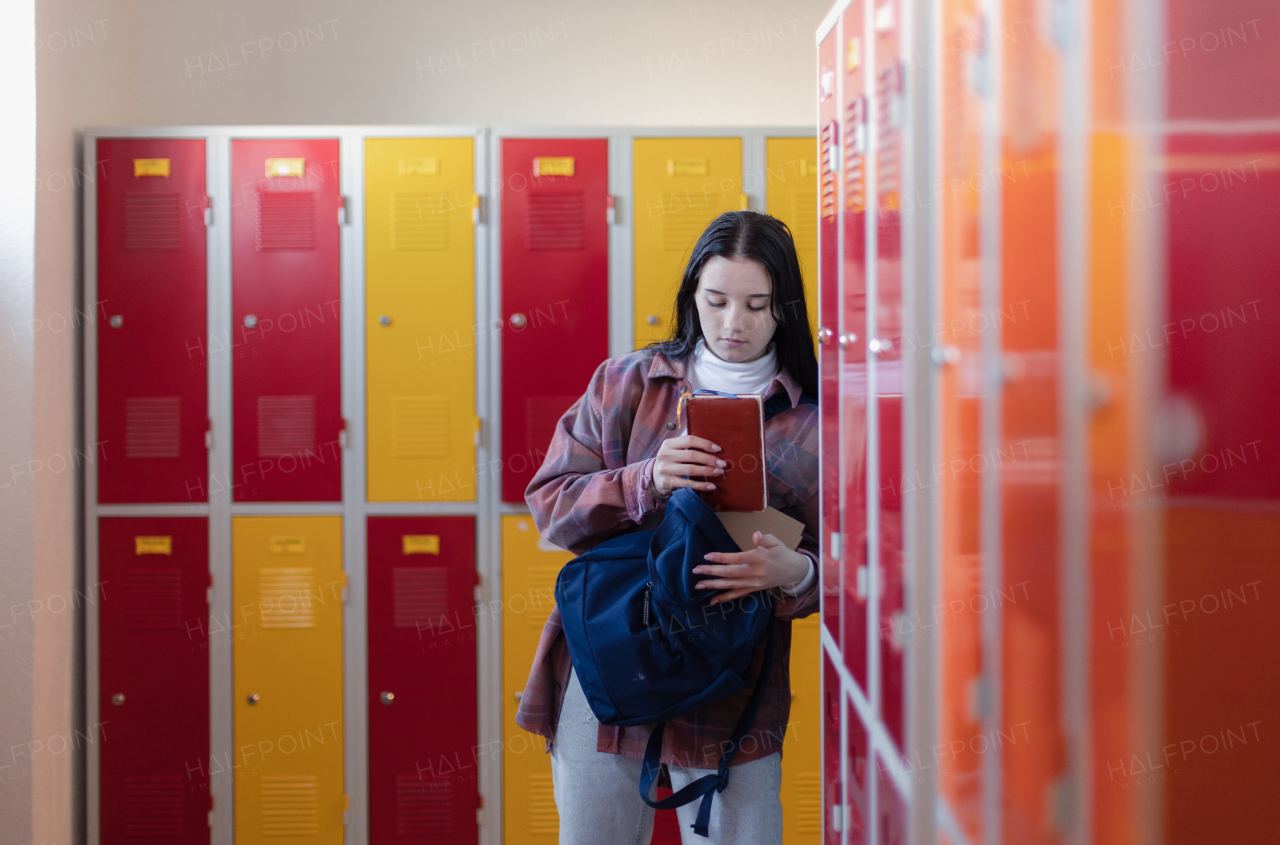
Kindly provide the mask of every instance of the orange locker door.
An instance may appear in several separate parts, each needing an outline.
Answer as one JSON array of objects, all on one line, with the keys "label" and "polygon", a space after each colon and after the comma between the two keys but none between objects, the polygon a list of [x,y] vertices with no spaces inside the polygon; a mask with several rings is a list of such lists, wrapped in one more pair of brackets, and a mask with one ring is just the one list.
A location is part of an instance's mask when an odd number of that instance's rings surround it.
[{"label": "orange locker door", "polygon": [[235,841],[241,845],[261,842],[276,845],[338,845],[343,841],[346,801],[343,786],[343,645],[342,611],[345,577],[342,567],[342,517],[333,516],[283,517],[234,517],[233,522],[233,602],[240,630],[234,644],[234,743],[239,775],[235,783]]},{"label": "orange locker door", "polygon": [[504,837],[505,845],[554,845],[558,840],[558,816],[555,805],[549,756],[544,753],[545,738],[523,731],[515,723],[515,717],[542,629],[554,604],[554,584],[560,568],[574,556],[541,539],[530,516],[503,516],[502,520],[503,650],[503,726],[506,736],[503,765]]},{"label": "orange locker door", "polygon": [[691,249],[708,224],[723,212],[745,208],[747,200],[741,192],[742,148],[741,138],[644,138],[633,141],[634,229],[634,283],[635,347],[640,348],[669,336],[676,292]]}]

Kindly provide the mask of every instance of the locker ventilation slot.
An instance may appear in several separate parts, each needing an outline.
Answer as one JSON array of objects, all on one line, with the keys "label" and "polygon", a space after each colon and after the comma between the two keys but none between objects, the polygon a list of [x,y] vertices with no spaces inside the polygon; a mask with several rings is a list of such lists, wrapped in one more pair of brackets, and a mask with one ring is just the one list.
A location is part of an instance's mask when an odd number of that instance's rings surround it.
[{"label": "locker ventilation slot", "polygon": [[526,224],[526,249],[530,251],[558,251],[583,249],[585,233],[584,201],[582,192],[540,192],[530,194]]},{"label": "locker ventilation slot", "polygon": [[315,211],[315,192],[281,191],[267,191],[258,193],[258,207],[256,217],[256,245],[258,251],[285,249],[312,249],[314,245]]},{"label": "locker ventilation slot", "polygon": [[261,836],[290,836],[317,835],[319,831],[319,802],[317,780],[314,776],[284,777],[277,776],[263,776],[260,786],[260,812]]},{"label": "locker ventilation slot", "polygon": [[124,597],[125,627],[129,629],[161,629],[182,627],[182,612],[181,569],[175,568],[150,569],[134,568],[125,572]]},{"label": "locker ventilation slot", "polygon": [[418,193],[392,192],[391,197],[391,251],[447,251],[450,247],[449,215],[458,208],[441,193]]},{"label": "locker ventilation slot", "polygon": [[125,456],[130,459],[175,458],[180,456],[180,397],[130,397],[125,400]]},{"label": "locker ventilation slot", "polygon": [[528,568],[530,591],[526,597],[528,606],[527,624],[531,631],[541,631],[555,603],[555,583],[561,567],[560,562],[552,565],[535,565]]},{"label": "locker ventilation slot", "polygon": [[396,802],[395,823],[397,835],[424,835],[453,833],[452,798],[451,782],[447,779],[421,779],[411,776],[396,776]]},{"label": "locker ventilation slot", "polygon": [[816,190],[798,190],[791,193],[791,210],[792,229],[796,244],[801,250],[812,250],[817,248],[817,195]]},{"label": "locker ventilation slot", "polygon": [[184,797],[183,785],[178,777],[126,777],[125,782],[125,836],[179,836],[183,835]]},{"label": "locker ventilation slot", "polygon": [[555,396],[553,397],[532,397],[526,399],[526,447],[533,456],[547,452],[557,425],[566,410],[576,402],[578,397]]},{"label": "locker ventilation slot", "polygon": [[820,835],[822,832],[821,814],[822,804],[821,774],[799,774],[796,778],[795,805],[796,833]]},{"label": "locker ventilation slot", "polygon": [[394,622],[396,628],[418,629],[431,628],[445,617],[448,611],[448,571],[442,567],[395,567],[392,571],[393,588]]},{"label": "locker ventilation slot", "polygon": [[315,397],[310,395],[291,396],[259,396],[257,402],[258,457],[277,457],[315,451]]},{"label": "locker ventilation slot", "polygon": [[125,249],[131,251],[177,251],[179,246],[180,212],[179,197],[177,193],[131,193],[124,194],[124,229]]},{"label": "locker ventilation slot", "polygon": [[700,207],[689,209],[674,209],[663,213],[660,219],[661,231],[661,250],[683,252],[691,249],[706,227],[716,216],[715,211]]},{"label": "locker ventilation slot", "polygon": [[552,776],[548,775],[529,775],[529,824],[528,833],[536,835],[556,835],[559,829],[558,816],[554,800]]},{"label": "locker ventilation slot", "polygon": [[392,452],[395,457],[428,458],[444,458],[450,455],[450,401],[448,397],[426,396],[392,397]]},{"label": "locker ventilation slot", "polygon": [[261,627],[265,629],[282,629],[315,628],[315,619],[312,599],[319,601],[321,597],[314,584],[314,570],[309,567],[292,568],[264,568],[260,570],[259,593],[259,611],[261,615]]}]

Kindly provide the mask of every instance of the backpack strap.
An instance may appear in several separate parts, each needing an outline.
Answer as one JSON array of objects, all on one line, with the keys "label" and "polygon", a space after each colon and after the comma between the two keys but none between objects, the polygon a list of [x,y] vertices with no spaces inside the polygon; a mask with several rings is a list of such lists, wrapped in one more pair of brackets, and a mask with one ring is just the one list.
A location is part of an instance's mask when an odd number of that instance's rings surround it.
[{"label": "backpack strap", "polygon": [[660,759],[665,721],[656,724],[647,743],[639,786],[640,797],[649,806],[659,810],[673,809],[702,799],[696,819],[692,827],[696,834],[707,838],[713,800],[716,793],[724,791],[729,781],[729,767],[739,748],[754,722],[770,678],[776,642],[776,621],[771,615],[767,635],[767,641],[762,670],[747,705],[739,719],[731,736],[728,750],[722,755],[716,773],[703,776],[672,795],[658,800],[651,800],[649,796],[660,770]]}]

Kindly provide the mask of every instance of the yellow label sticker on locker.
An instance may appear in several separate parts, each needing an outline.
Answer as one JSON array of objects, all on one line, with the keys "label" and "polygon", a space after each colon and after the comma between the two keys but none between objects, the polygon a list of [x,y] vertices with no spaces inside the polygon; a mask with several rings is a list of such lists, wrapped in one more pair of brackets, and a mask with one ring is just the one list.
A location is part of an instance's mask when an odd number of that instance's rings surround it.
[{"label": "yellow label sticker on locker", "polygon": [[435,157],[420,157],[416,158],[401,158],[400,163],[400,176],[438,176],[440,171],[440,160]]},{"label": "yellow label sticker on locker", "polygon": [[705,160],[676,160],[672,159],[667,162],[667,172],[669,176],[706,176],[709,172],[709,162]]},{"label": "yellow label sticker on locker", "polygon": [[402,549],[404,555],[419,554],[427,554],[438,555],[440,551],[439,535],[402,535]]},{"label": "yellow label sticker on locker", "polygon": [[303,178],[305,171],[305,158],[267,158],[266,163],[266,174],[267,178],[290,177]]},{"label": "yellow label sticker on locker", "polygon": [[575,171],[575,159],[571,157],[535,157],[533,161],[533,173],[534,177],[549,176],[573,176]]},{"label": "yellow label sticker on locker", "polygon": [[172,555],[172,536],[135,536],[135,555],[155,554]]},{"label": "yellow label sticker on locker", "polygon": [[153,159],[134,159],[134,178],[155,176],[166,178],[170,176],[170,158],[155,158]]},{"label": "yellow label sticker on locker", "polygon": [[847,68],[850,72],[856,70],[860,64],[860,40],[857,36],[849,40],[847,51]]},{"label": "yellow label sticker on locker", "polygon": [[301,555],[306,553],[305,537],[300,535],[271,535],[269,541],[270,554],[277,555]]}]

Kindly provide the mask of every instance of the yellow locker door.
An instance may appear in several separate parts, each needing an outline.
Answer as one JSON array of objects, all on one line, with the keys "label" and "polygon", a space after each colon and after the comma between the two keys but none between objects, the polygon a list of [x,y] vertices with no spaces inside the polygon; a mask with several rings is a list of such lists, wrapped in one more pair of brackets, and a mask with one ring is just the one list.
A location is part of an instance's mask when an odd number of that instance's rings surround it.
[{"label": "yellow locker door", "polygon": [[366,140],[366,283],[368,499],[372,501],[475,501],[475,295],[473,138],[384,138]]},{"label": "yellow locker door", "polygon": [[691,249],[708,224],[722,212],[744,209],[747,201],[741,191],[742,149],[741,138],[646,138],[633,141],[634,193],[634,296],[635,344],[637,349],[669,336],[676,292]]},{"label": "yellow locker door", "polygon": [[558,816],[554,802],[550,758],[544,753],[545,738],[524,731],[514,723],[520,695],[524,689],[542,629],[554,605],[554,586],[558,571],[574,556],[541,540],[530,516],[508,516],[502,517],[503,559],[503,724],[506,741],[503,765],[504,789],[503,829],[505,845],[553,844],[558,841]]},{"label": "yellow locker door", "polygon": [[783,845],[818,845],[822,833],[821,726],[819,615],[815,615],[793,622],[790,665],[792,696],[792,703],[783,754],[781,798],[784,811]]},{"label": "yellow locker door", "polygon": [[766,206],[767,213],[785,222],[792,232],[796,245],[804,283],[807,310],[811,331],[816,337],[818,296],[817,289],[817,198],[818,176],[816,138],[769,138],[766,142],[767,193]]},{"label": "yellow locker door", "polygon": [[238,776],[235,782],[235,840],[240,845],[263,842],[273,845],[343,843],[345,799],[343,784],[342,522],[339,516],[318,517],[238,517],[233,519],[233,596],[238,625],[234,642],[234,741]]}]

